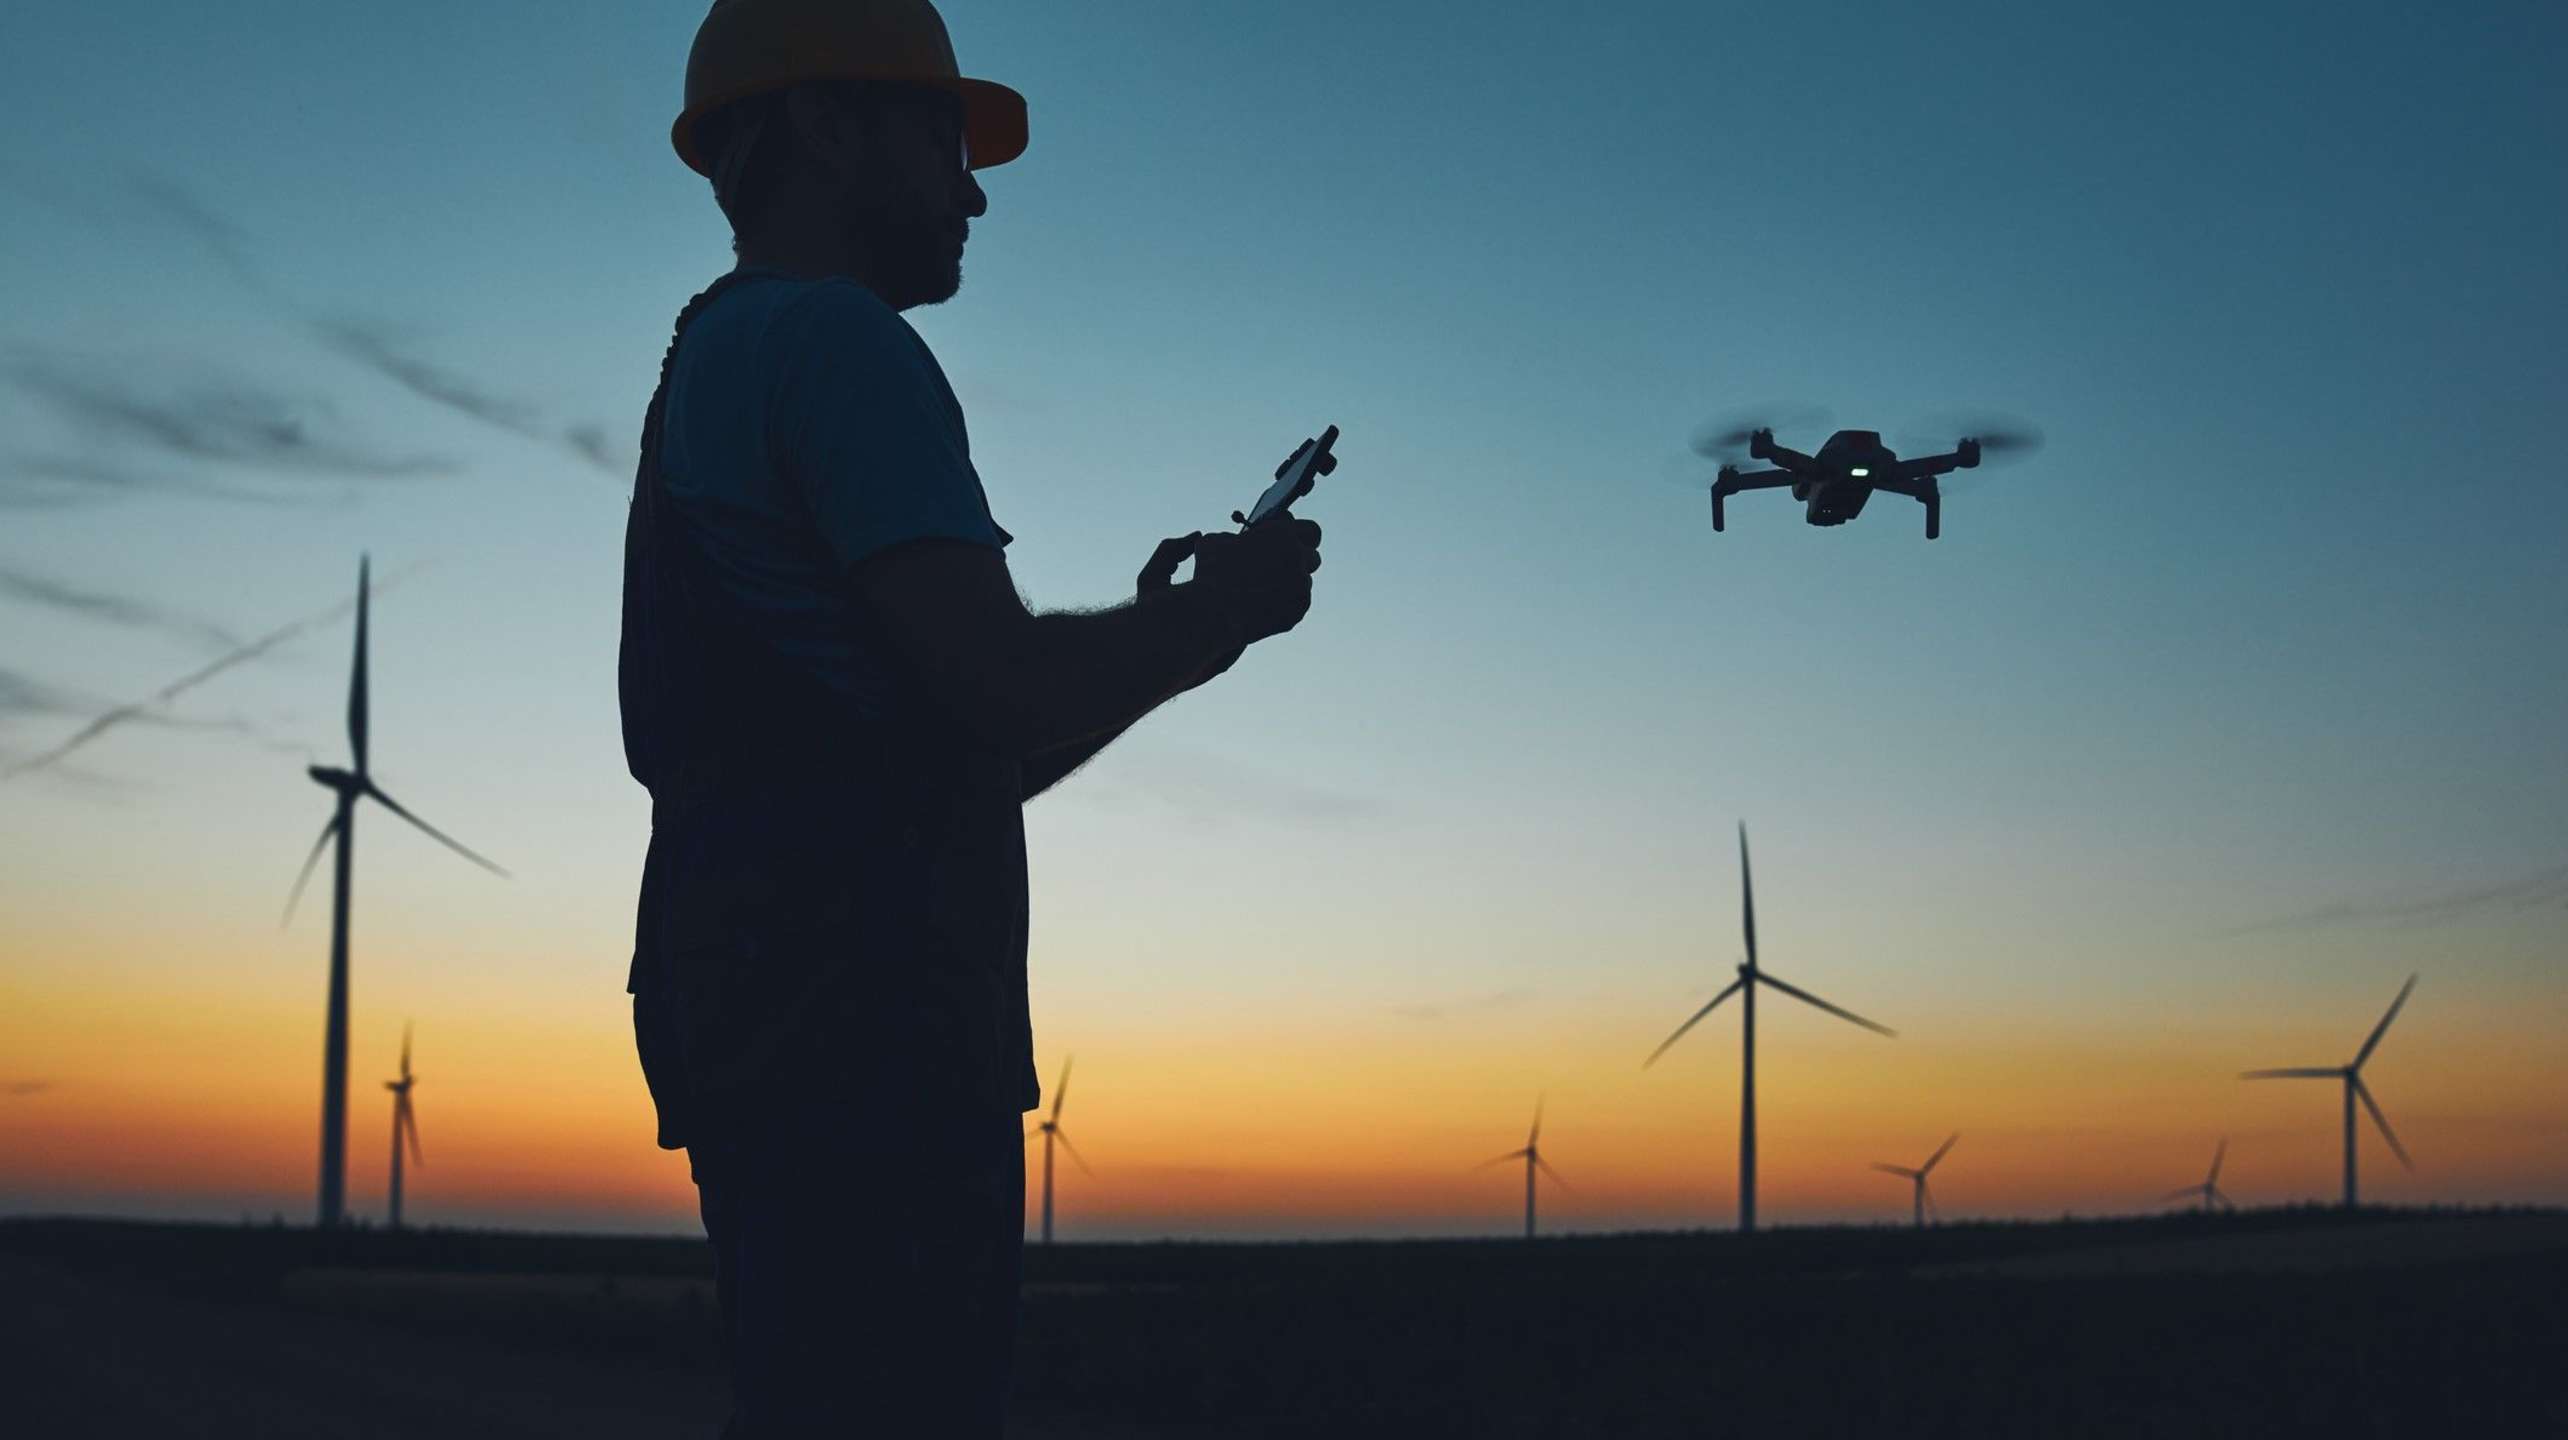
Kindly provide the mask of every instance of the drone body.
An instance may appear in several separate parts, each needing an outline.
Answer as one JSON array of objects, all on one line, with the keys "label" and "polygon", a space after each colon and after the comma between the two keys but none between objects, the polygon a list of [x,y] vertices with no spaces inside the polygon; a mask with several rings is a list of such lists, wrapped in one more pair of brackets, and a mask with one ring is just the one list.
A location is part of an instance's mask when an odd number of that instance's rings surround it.
[{"label": "drone body", "polygon": [[1734,464],[1723,464],[1710,491],[1714,530],[1725,529],[1724,500],[1730,495],[1750,490],[1790,487],[1794,498],[1804,503],[1807,522],[1815,526],[1836,526],[1859,515],[1874,492],[1883,491],[1915,498],[1925,506],[1925,534],[1930,541],[1939,535],[1941,494],[1936,478],[1957,469],[1976,467],[1980,462],[1981,441],[1965,438],[1949,453],[1904,460],[1883,444],[1877,431],[1838,430],[1812,455],[1775,444],[1770,428],[1756,428],[1745,435],[1749,458],[1770,463],[1775,468],[1743,472]]}]

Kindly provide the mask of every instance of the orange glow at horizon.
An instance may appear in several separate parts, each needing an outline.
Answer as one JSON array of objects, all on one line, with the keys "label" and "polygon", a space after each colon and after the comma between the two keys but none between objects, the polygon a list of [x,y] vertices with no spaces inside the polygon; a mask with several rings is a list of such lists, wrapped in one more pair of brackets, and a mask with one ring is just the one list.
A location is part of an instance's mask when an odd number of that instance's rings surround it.
[{"label": "orange glow at horizon", "polygon": [[[1521,1216],[1521,1168],[1481,1162],[1522,1145],[1536,1092],[1548,1093],[1543,1149],[1570,1187],[1542,1184],[1545,1229],[1729,1226],[1735,1208],[1738,1047],[1735,1017],[1716,1016],[1648,1072],[1638,1065],[1669,1016],[1590,1003],[1555,1016],[1401,1028],[1310,1019],[1186,1035],[1138,1027],[1083,1048],[1064,1124],[1096,1172],[1061,1158],[1057,1179],[1062,1235],[1506,1232]],[[1760,1011],[1760,1206],[1768,1224],[1900,1220],[1908,1192],[1870,1162],[1917,1163],[1949,1132],[1963,1137],[1934,1180],[1947,1216],[2147,1212],[2161,1192],[2198,1180],[2220,1135],[2232,1139],[2224,1187],[2250,1205],[2332,1200],[2339,1142],[2336,1092],[2324,1083],[2242,1084],[2243,1065],[2327,1061],[2353,1042],[2328,1015],[2290,1026],[2194,1028],[2149,1040],[2067,1031],[2033,1044],[1997,1024],[1946,1017],[1887,1042],[1821,1017],[1770,1007]],[[0,1198],[18,1213],[105,1207],[197,1214],[309,1216],[319,1069],[318,997],[310,973],[280,974],[247,993],[213,967],[184,989],[52,975],[8,982],[0,1048],[43,1088],[0,1100]],[[591,1225],[685,1232],[695,1221],[684,1157],[658,1151],[619,996],[582,1024],[457,1009],[420,1015],[418,1104],[428,1163],[410,1173],[416,1223]],[[2529,1020],[2428,993],[2367,1073],[2420,1167],[2405,1174],[2367,1126],[2362,1137],[2365,1196],[2386,1202],[2545,1200],[2568,1192],[2568,1130],[2551,1100],[2568,1092],[2568,1063]],[[352,1074],[350,1205],[360,1214],[381,1213],[391,1110],[376,1081],[391,1075],[400,1028],[362,1010]],[[1026,1146],[1030,1198],[1039,1175],[1039,1138]],[[1540,1034],[1541,1076],[1522,1069]]]}]

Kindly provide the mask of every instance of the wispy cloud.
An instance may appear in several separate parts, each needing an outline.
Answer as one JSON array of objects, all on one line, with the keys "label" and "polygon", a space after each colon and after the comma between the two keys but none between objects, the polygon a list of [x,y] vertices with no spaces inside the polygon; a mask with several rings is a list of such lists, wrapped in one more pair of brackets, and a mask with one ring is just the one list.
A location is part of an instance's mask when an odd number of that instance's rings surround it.
[{"label": "wispy cloud", "polygon": [[574,450],[595,467],[607,473],[621,477],[631,474],[635,463],[632,456],[616,447],[605,427],[594,423],[572,425],[565,433],[565,437]]},{"label": "wispy cloud", "polygon": [[2216,939],[2282,931],[2354,928],[2420,928],[2494,912],[2509,912],[2568,904],[2568,864],[2557,864],[2492,883],[2455,888],[2421,895],[2337,901],[2304,911],[2253,922],[2216,932]]},{"label": "wispy cloud", "polygon": [[50,456],[18,456],[0,459],[0,509],[45,510],[155,495],[178,495],[265,505],[310,505],[351,498],[346,490],[335,494],[319,490],[269,491],[219,484],[163,468],[133,469],[97,460]]},{"label": "wispy cloud", "polygon": [[249,259],[250,238],[234,223],[210,209],[187,187],[162,177],[136,171],[129,178],[132,188],[150,212],[179,228],[216,257],[240,282],[264,293],[267,283]]},{"label": "wispy cloud", "polygon": [[1484,992],[1443,1002],[1404,1004],[1390,1007],[1392,1013],[1399,1018],[1422,1022],[1435,1022],[1463,1015],[1501,1011],[1521,1004],[1532,997],[1531,989],[1517,987]]},{"label": "wispy cloud", "polygon": [[100,702],[38,680],[17,671],[0,666],[0,725],[24,719],[96,716],[73,741],[41,755],[21,759],[0,757],[0,781],[52,763],[94,734],[118,724],[137,723],[171,730],[236,735],[280,753],[310,754],[310,746],[278,738],[248,717],[236,714],[208,717],[180,715],[168,712],[162,699],[102,710]]},{"label": "wispy cloud", "polygon": [[545,417],[542,407],[529,400],[502,395],[458,371],[430,362],[398,340],[390,326],[342,318],[312,321],[313,331],[325,346],[420,397],[486,425],[538,442],[557,446],[610,475],[621,471],[608,452],[603,428],[593,424],[560,426]]},{"label": "wispy cloud", "polygon": [[30,1097],[44,1093],[54,1088],[54,1083],[48,1080],[20,1080],[9,1082],[0,1088],[0,1093],[13,1098]]},{"label": "wispy cloud", "polygon": [[[354,597],[274,630],[196,669],[138,701],[111,707],[97,714],[62,742],[33,757],[0,765],[0,783],[56,765],[67,756],[121,725],[137,722],[166,722],[259,735],[256,727],[238,719],[170,722],[163,708],[180,695],[311,630],[330,623],[354,611]],[[8,709],[12,683],[26,686],[30,706],[21,713],[47,714],[82,713],[63,708],[72,703],[68,696],[0,669],[0,713]],[[416,572],[414,568],[375,583],[374,592],[379,598]]]},{"label": "wispy cloud", "polygon": [[313,331],[324,345],[418,395],[488,425],[530,438],[549,439],[535,405],[494,394],[454,371],[438,367],[399,346],[390,327],[347,319],[326,319],[313,322]]},{"label": "wispy cloud", "polygon": [[139,599],[85,588],[0,562],[0,595],[90,620],[169,635],[197,645],[220,650],[236,649],[244,642],[223,627],[198,618],[181,615]]},{"label": "wispy cloud", "polygon": [[11,669],[0,667],[0,718],[15,716],[47,716],[82,713],[75,697]]},{"label": "wispy cloud", "polygon": [[461,370],[428,360],[390,324],[351,317],[312,317],[278,293],[252,258],[252,237],[186,185],[164,177],[138,173],[131,177],[132,188],[149,212],[213,256],[248,287],[309,331],[328,349],[417,396],[484,425],[561,450],[604,473],[620,478],[630,473],[631,461],[609,444],[607,430],[594,423],[562,424],[548,417],[545,407],[528,398],[510,395]]},{"label": "wispy cloud", "polygon": [[23,350],[0,361],[0,377],[43,403],[65,422],[94,439],[155,452],[166,458],[251,467],[261,474],[344,479],[392,479],[453,472],[454,462],[433,455],[388,453],[372,449],[345,433],[327,402],[311,397],[293,397],[233,379],[159,388],[99,363],[76,361],[65,355]]},{"label": "wispy cloud", "polygon": [[[35,777],[36,783],[51,784],[79,792],[89,799],[120,806],[136,794],[157,787],[131,776],[102,771],[74,762],[66,762],[49,766]],[[24,752],[0,744],[0,771],[4,771],[24,757]]]}]

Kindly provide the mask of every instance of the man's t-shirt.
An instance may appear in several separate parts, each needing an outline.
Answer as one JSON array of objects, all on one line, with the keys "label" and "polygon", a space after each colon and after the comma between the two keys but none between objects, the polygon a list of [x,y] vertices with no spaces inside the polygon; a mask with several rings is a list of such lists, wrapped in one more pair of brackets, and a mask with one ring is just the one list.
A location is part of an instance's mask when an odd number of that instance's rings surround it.
[{"label": "man's t-shirt", "polygon": [[901,316],[861,285],[843,278],[807,279],[754,270],[696,314],[682,340],[669,377],[660,454],[667,491],[702,544],[706,560],[751,628],[783,655],[868,711],[890,696],[883,657],[865,653],[846,576],[858,563],[891,546],[923,538],[1005,547],[1011,538],[994,520],[973,465],[961,410],[931,350]]},{"label": "man's t-shirt", "polygon": [[[927,539],[1006,547],[971,461],[961,409],[931,351],[897,313],[856,282],[751,270],[695,312],[680,340],[663,397],[658,472],[665,496],[693,541],[687,552],[726,593],[725,620],[849,701],[853,715],[918,718],[922,698],[861,613],[852,568],[893,545]],[[788,820],[732,810],[653,836],[631,988],[654,995],[651,1021],[636,1009],[655,1097],[667,1080],[700,1099],[706,1085],[752,1085],[786,1032],[813,1028],[813,986],[834,984],[841,1004],[896,1007],[919,1050],[1019,1110],[1036,1104],[1025,1000],[1026,911],[1020,780],[1014,759],[968,746],[927,759],[947,792],[937,821],[911,839],[924,870],[894,949],[847,896],[864,888],[807,854]],[[677,1053],[653,1040],[664,1023],[693,1038],[677,1072],[653,1062]],[[662,1144],[682,1144],[690,1121],[662,1100]],[[754,744],[755,708],[732,717]]]}]

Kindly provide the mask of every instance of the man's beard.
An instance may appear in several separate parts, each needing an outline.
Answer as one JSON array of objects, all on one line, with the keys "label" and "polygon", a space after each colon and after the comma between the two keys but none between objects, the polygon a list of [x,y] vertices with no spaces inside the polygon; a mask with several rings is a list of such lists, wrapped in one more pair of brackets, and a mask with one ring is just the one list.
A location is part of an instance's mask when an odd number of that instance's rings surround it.
[{"label": "man's beard", "polygon": [[952,229],[911,223],[865,226],[864,244],[873,261],[874,278],[887,303],[898,309],[937,304],[954,297],[961,282],[961,253],[969,226],[959,220]]}]

